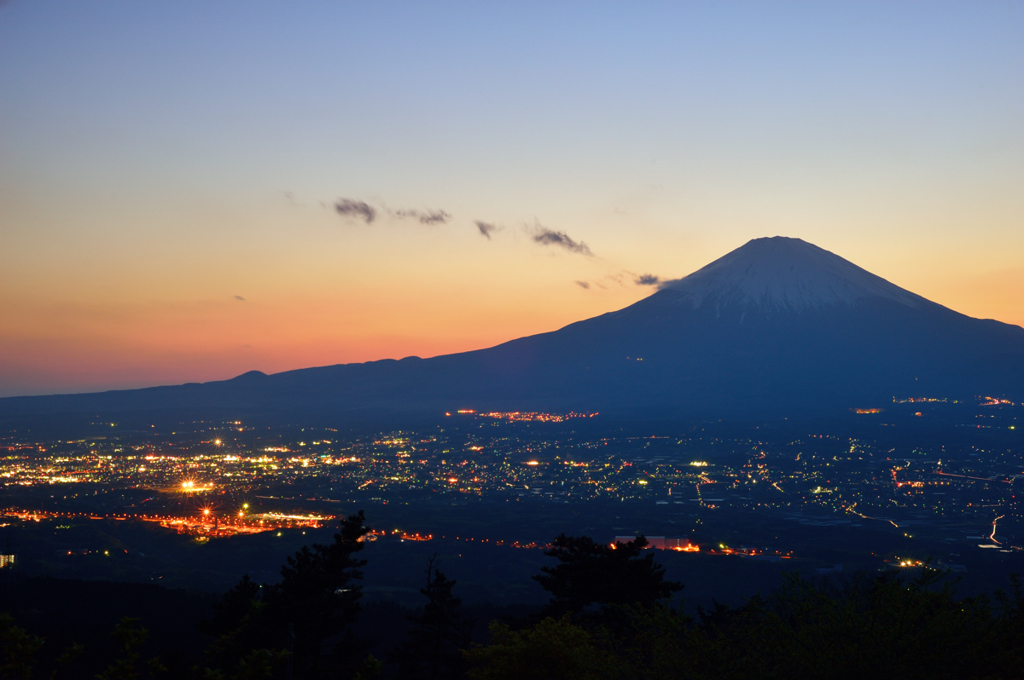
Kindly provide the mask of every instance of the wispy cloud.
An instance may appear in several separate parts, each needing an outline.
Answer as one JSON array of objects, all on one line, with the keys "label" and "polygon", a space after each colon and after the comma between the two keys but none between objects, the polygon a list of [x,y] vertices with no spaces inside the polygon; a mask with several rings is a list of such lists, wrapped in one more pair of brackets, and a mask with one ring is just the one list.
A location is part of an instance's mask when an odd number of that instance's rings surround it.
[{"label": "wispy cloud", "polygon": [[492,237],[491,234],[496,231],[500,230],[500,228],[494,224],[477,220],[474,222],[481,235],[485,237],[490,241]]},{"label": "wispy cloud", "polygon": [[439,209],[418,210],[414,209],[392,209],[379,201],[377,207],[364,201],[346,198],[337,200],[334,204],[335,211],[340,215],[347,218],[361,220],[368,224],[372,223],[377,219],[379,212],[399,220],[415,220],[424,225],[447,224],[452,216],[447,211]]},{"label": "wispy cloud", "polygon": [[451,215],[443,210],[434,210],[422,211],[411,209],[402,209],[391,212],[393,215],[401,219],[405,219],[410,218],[417,219],[420,223],[429,225],[434,224],[445,224],[451,219]]},{"label": "wispy cloud", "polygon": [[574,240],[564,232],[553,230],[543,226],[537,223],[533,229],[533,241],[542,245],[552,245],[557,246],[569,251],[587,256],[594,256],[588,245],[584,242]]},{"label": "wispy cloud", "polygon": [[349,218],[363,219],[368,224],[372,223],[375,219],[377,214],[377,210],[365,202],[348,199],[339,199],[334,205],[336,212],[344,217]]},{"label": "wispy cloud", "polygon": [[613,272],[595,280],[587,281],[578,280],[573,282],[584,289],[600,289],[605,290],[615,287],[623,287],[629,285],[630,283],[641,286],[662,286],[667,282],[660,279],[657,275],[649,274],[644,274],[638,275],[627,270],[619,272]]},{"label": "wispy cloud", "polygon": [[243,297],[238,295],[233,296],[233,298],[237,301],[242,301],[242,302],[246,301],[246,298]]}]

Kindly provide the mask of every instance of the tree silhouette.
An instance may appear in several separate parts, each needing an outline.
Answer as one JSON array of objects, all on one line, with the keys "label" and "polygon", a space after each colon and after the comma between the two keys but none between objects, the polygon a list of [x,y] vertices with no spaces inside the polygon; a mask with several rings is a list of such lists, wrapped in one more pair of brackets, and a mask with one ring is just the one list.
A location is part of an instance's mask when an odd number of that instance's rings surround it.
[{"label": "tree silhouette", "polygon": [[692,677],[723,679],[757,677],[793,680],[827,677],[838,680],[874,677],[949,679],[988,677],[1019,677],[1019,669],[1001,662],[1008,650],[1001,645],[987,597],[955,598],[952,583],[942,581],[943,574],[928,569],[908,583],[897,574],[858,575],[840,585],[804,580],[795,573],[786,575],[782,586],[768,597],[754,597],[739,609],[719,605],[711,612],[702,612],[699,627],[688,635],[686,647],[679,656],[689,660]]},{"label": "tree silhouette", "polygon": [[201,632],[217,637],[233,632],[239,628],[246,616],[250,614],[260,589],[260,585],[250,579],[249,575],[245,574],[236,586],[227,592],[220,601],[213,605],[214,614],[211,618],[201,621],[198,625]]},{"label": "tree silhouette", "polygon": [[14,624],[13,618],[8,613],[0,613],[0,678],[21,679],[27,679],[31,677],[33,669],[33,658],[43,645],[45,641],[40,637],[29,634],[23,629]]},{"label": "tree silhouette", "polygon": [[149,636],[149,631],[141,626],[141,622],[138,618],[123,617],[115,627],[114,632],[120,654],[103,672],[96,676],[98,680],[136,680],[142,677],[143,668],[147,672],[145,677],[161,677],[166,673],[166,669],[157,657],[153,657],[143,660],[142,648]]},{"label": "tree silhouette", "polygon": [[[364,650],[349,629],[359,613],[363,561],[356,556],[363,548],[363,537],[369,532],[363,511],[341,519],[340,529],[331,543],[305,546],[289,558],[281,570],[282,582],[273,586],[256,586],[246,577],[216,606],[214,617],[204,624],[206,631],[221,636],[213,645],[211,659],[216,667],[235,666],[231,670],[238,676],[258,677],[255,673],[278,673],[275,667],[282,666],[285,677],[310,678],[351,676],[359,669]],[[242,669],[242,661],[247,661],[248,669]],[[257,600],[260,589],[266,594]]]},{"label": "tree silhouette", "polygon": [[407,617],[414,625],[409,634],[409,639],[398,648],[392,656],[399,666],[399,673],[402,678],[433,680],[462,678],[464,674],[464,663],[462,651],[468,647],[473,623],[463,615],[460,609],[461,599],[453,595],[452,591],[456,581],[447,579],[435,566],[436,555],[430,559],[426,571],[426,586],[419,591],[428,599],[422,612]]},{"label": "tree silhouette", "polygon": [[597,544],[588,536],[570,537],[563,533],[556,538],[545,554],[558,560],[558,565],[541,567],[542,573],[533,577],[552,597],[544,614],[557,617],[567,612],[581,612],[592,606],[630,605],[649,606],[666,599],[683,588],[680,583],[664,580],[664,568],[654,562],[654,553],[641,557],[641,553],[648,543],[642,535],[630,542],[609,545]]}]

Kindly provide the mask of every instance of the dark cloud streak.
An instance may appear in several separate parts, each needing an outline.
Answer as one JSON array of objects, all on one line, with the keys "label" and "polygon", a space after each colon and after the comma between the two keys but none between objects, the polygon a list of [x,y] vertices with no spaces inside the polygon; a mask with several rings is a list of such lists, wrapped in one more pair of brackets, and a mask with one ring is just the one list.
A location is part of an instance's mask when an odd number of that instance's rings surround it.
[{"label": "dark cloud streak", "polygon": [[413,218],[417,219],[420,223],[428,225],[435,224],[446,224],[452,216],[444,210],[421,211],[415,210],[397,210],[392,213],[400,219]]},{"label": "dark cloud streak", "polygon": [[587,256],[594,256],[587,243],[580,241],[576,241],[563,232],[553,230],[538,224],[532,237],[534,242],[543,245],[554,245],[569,251]]},{"label": "dark cloud streak", "polygon": [[424,224],[430,224],[439,223],[444,224],[448,222],[451,217],[450,214],[442,210],[428,212],[419,216],[419,221]]},{"label": "dark cloud streak", "polygon": [[364,202],[347,199],[341,199],[334,204],[336,212],[344,217],[362,219],[368,224],[372,223],[376,217],[376,209]]},{"label": "dark cloud streak", "polygon": [[492,238],[491,234],[500,229],[496,225],[478,220],[474,222],[481,235],[485,237],[489,240]]},{"label": "dark cloud streak", "polygon": [[[400,220],[414,219],[424,225],[447,224],[452,216],[444,210],[427,210],[405,209],[393,210],[382,203],[379,209],[387,215]],[[334,208],[339,215],[347,218],[363,220],[367,225],[373,223],[378,215],[378,209],[367,202],[345,198],[334,202]]]},{"label": "dark cloud streak", "polygon": [[655,275],[649,274],[643,274],[638,276],[634,280],[635,284],[638,285],[648,286],[651,285],[658,285],[661,281],[659,277]]}]

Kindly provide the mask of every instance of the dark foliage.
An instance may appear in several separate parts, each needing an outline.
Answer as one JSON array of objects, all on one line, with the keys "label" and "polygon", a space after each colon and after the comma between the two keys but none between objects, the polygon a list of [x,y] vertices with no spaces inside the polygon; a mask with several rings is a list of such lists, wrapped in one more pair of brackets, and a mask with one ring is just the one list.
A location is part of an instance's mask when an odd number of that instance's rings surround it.
[{"label": "dark foliage", "polygon": [[141,622],[136,618],[124,617],[114,629],[114,636],[118,645],[119,656],[102,672],[96,676],[98,680],[137,680],[143,678],[152,678],[165,677],[168,671],[158,657],[145,657],[143,646],[149,636],[149,631],[141,626]]},{"label": "dark foliage", "polygon": [[681,584],[664,580],[664,568],[654,562],[654,552],[641,557],[641,553],[648,544],[643,535],[626,543],[616,543],[610,546],[595,543],[589,536],[572,537],[560,534],[545,554],[558,560],[559,564],[553,567],[542,567],[542,573],[532,577],[553,596],[544,614],[558,618],[568,612],[581,612],[592,606],[631,605],[649,606],[666,599],[683,588]]},{"label": "dark foliage", "polygon": [[860,575],[838,587],[812,583],[791,574],[778,591],[768,598],[755,598],[739,609],[718,606],[713,612],[702,612],[701,623],[688,637],[701,653],[693,657],[694,677],[747,677],[753,668],[761,677],[810,678],[825,677],[852,679],[870,677],[933,678],[987,677],[1002,652],[992,645],[998,623],[986,598],[955,599],[952,585],[936,572],[928,570],[908,584],[896,574]]},{"label": "dark foliage", "polygon": [[[384,665],[366,653],[366,646],[356,641],[362,562],[358,556],[366,530],[362,513],[345,519],[333,543],[303,549],[288,560],[278,586],[257,585],[247,577],[221,599],[201,628],[214,638],[205,667],[176,658],[188,645],[187,630],[164,636],[150,633],[137,618],[123,617],[110,635],[112,621],[95,632],[112,645],[102,647],[83,621],[69,616],[70,637],[51,647],[52,638],[19,626],[9,614],[0,614],[0,679],[95,678],[102,680],[194,677],[206,680],[243,680],[392,677],[442,679],[556,678],[654,680],[812,679],[888,678],[941,680],[1018,678],[1024,665],[1024,595],[1015,576],[1011,593],[958,598],[947,574],[924,568],[912,580],[895,571],[810,581],[790,573],[778,590],[735,607],[718,604],[691,620],[666,604],[679,585],[666,581],[642,538],[614,548],[596,545],[590,539],[559,536],[547,554],[558,561],[535,578],[552,594],[551,609],[564,611],[518,627],[492,622],[490,641],[467,649],[471,625],[453,591],[456,584],[437,569],[433,560],[426,566],[425,607],[409,617],[409,636]],[[106,593],[115,586],[148,598],[149,609],[160,609],[160,589],[81,583],[75,588]],[[392,609],[392,622],[402,622],[401,609]],[[67,639],[89,639],[88,645],[67,644]],[[19,621],[30,612],[17,609]],[[2,606],[16,601],[8,595]]]},{"label": "dark foliage", "polygon": [[888,678],[941,680],[1021,677],[1021,651],[1024,640],[1024,601],[1018,584],[1012,595],[999,595],[995,604],[986,597],[956,598],[952,584],[939,572],[927,570],[909,583],[898,574],[860,575],[842,583],[810,582],[791,573],[781,588],[766,598],[756,597],[736,608],[717,605],[694,622],[663,606],[614,606],[619,626],[594,626],[593,621],[573,622],[570,617],[550,618],[519,632],[500,625],[492,626],[492,643],[472,649],[467,656],[473,665],[470,678],[494,680],[527,677],[723,680],[757,678],[790,680]]},{"label": "dark foliage", "polygon": [[34,658],[44,643],[42,638],[28,633],[23,629],[15,625],[12,616],[3,612],[0,616],[0,678],[9,679],[27,679],[31,677]]},{"label": "dark foliage", "polygon": [[262,586],[251,580],[247,573],[233,588],[226,593],[221,600],[213,605],[214,614],[211,618],[203,620],[197,625],[202,633],[216,637],[220,637],[236,630],[241,626],[243,621],[250,613]]},{"label": "dark foliage", "polygon": [[454,596],[452,592],[456,582],[448,579],[435,567],[433,557],[426,568],[426,586],[419,591],[428,599],[422,611],[408,617],[413,626],[409,632],[409,639],[394,652],[392,658],[398,665],[399,678],[407,679],[441,680],[462,678],[464,674],[464,661],[462,652],[470,645],[473,622],[461,613],[461,599]]},{"label": "dark foliage", "polygon": [[276,677],[280,675],[305,678],[350,677],[362,667],[364,650],[349,628],[359,613],[361,569],[366,563],[355,555],[363,549],[362,539],[369,531],[361,511],[343,519],[332,543],[305,546],[288,559],[281,571],[283,580],[275,586],[256,586],[246,577],[216,605],[214,617],[204,624],[209,632],[220,636],[211,651],[211,665],[242,677]]}]

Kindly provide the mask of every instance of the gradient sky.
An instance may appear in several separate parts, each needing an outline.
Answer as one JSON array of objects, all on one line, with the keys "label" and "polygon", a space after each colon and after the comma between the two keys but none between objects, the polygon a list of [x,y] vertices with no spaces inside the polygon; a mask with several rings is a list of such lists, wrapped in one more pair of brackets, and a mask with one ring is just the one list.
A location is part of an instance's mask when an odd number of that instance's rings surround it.
[{"label": "gradient sky", "polygon": [[[654,291],[635,282],[642,274],[678,279],[757,236],[801,237],[923,296],[969,315],[1024,325],[1024,2],[620,2],[149,2],[11,0],[0,4],[0,396],[70,392],[221,379],[242,373],[476,349],[623,307]],[[334,209],[344,199],[374,208],[373,222]],[[421,221],[441,210],[446,221]],[[496,227],[486,238],[476,222]]]}]

